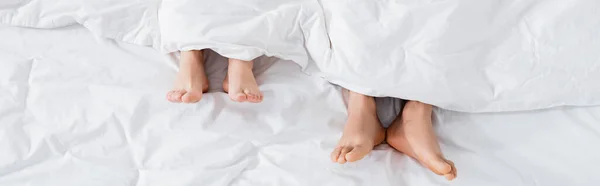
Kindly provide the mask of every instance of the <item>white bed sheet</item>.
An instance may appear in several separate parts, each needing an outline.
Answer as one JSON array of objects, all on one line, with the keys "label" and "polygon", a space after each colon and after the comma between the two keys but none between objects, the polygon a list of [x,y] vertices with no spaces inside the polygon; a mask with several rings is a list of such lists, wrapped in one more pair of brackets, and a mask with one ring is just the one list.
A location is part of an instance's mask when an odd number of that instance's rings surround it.
[{"label": "white bed sheet", "polygon": [[445,154],[457,164],[458,180],[448,182],[422,167],[416,162],[384,145],[377,147],[375,151],[360,162],[341,165],[329,163],[329,153],[340,136],[346,117],[345,108],[340,89],[319,78],[304,75],[296,64],[271,58],[259,58],[256,69],[257,79],[266,96],[262,104],[233,104],[224,93],[218,93],[225,70],[223,59],[213,53],[209,57],[209,71],[212,87],[200,103],[189,105],[167,103],[164,96],[175,77],[176,64],[152,49],[96,38],[82,27],[71,27],[53,30],[41,30],[10,27],[0,27],[0,130],[0,186],[108,186],[261,185],[344,185],[413,186],[446,185],[474,186],[489,185],[586,186],[598,184],[597,167],[600,163],[600,107],[558,108],[549,110],[498,114],[470,114],[441,110],[435,110],[436,128]]}]

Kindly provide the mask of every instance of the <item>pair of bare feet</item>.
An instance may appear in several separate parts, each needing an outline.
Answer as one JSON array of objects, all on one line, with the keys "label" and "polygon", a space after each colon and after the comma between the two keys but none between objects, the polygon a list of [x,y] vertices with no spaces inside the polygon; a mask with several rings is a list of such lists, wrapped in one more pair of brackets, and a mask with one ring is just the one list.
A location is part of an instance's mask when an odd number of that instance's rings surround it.
[{"label": "pair of bare feet", "polygon": [[445,159],[440,149],[432,124],[432,106],[427,104],[414,101],[410,101],[405,105],[401,116],[398,116],[392,124],[387,130],[383,128],[377,116],[376,106],[374,98],[350,91],[348,103],[348,120],[344,129],[342,138],[339,141],[337,146],[331,154],[331,159],[333,162],[342,163],[358,161],[371,152],[375,146],[380,144],[384,141],[397,150],[417,160],[423,165],[435,173],[444,177],[449,180],[454,179],[458,174],[452,161]]},{"label": "pair of bare feet", "polygon": [[[169,91],[167,95],[167,100],[178,103],[195,103],[201,100],[202,96],[209,89],[209,82],[204,67],[204,55],[203,50],[193,50],[191,51],[182,51],[180,58],[180,67],[173,90]],[[238,102],[248,102],[257,103],[262,101],[263,97],[262,93],[259,89],[252,71],[253,65],[253,61],[245,61],[233,59],[229,59],[228,71],[225,79],[223,83],[223,88],[225,92],[227,92],[231,100]]]},{"label": "pair of bare feet", "polygon": [[[332,161],[342,163],[358,161],[371,152],[374,147],[385,141],[394,148],[417,160],[436,174],[445,176],[449,180],[456,178],[456,170],[453,163],[443,157],[431,122],[432,106],[414,101],[407,102],[402,113],[386,131],[382,126],[378,118],[374,98],[353,92],[349,92],[348,119],[342,136],[336,148],[331,155]],[[167,94],[167,99],[172,102],[194,103],[200,101],[204,92],[208,91],[209,83],[204,68],[204,53],[200,50],[181,52],[180,70],[178,73],[174,89]],[[228,73],[223,83],[223,89],[233,101],[258,103],[262,101],[263,97],[252,72],[253,62],[233,59],[229,59]]]}]

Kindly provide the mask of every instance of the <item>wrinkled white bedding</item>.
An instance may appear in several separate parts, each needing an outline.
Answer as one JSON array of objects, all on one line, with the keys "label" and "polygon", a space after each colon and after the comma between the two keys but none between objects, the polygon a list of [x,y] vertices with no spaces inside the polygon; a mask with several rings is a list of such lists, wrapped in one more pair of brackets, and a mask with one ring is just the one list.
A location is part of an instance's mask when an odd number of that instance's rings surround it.
[{"label": "wrinkled white bedding", "polygon": [[0,21],[14,25],[48,28],[80,23],[97,35],[138,44],[152,45],[166,52],[204,48],[211,48],[223,55],[243,59],[251,59],[264,54],[294,61],[303,67],[306,72],[324,77],[332,82],[365,94],[377,96],[389,96],[422,101],[447,109],[472,112],[486,112],[528,110],[566,105],[596,105],[600,103],[600,87],[596,82],[600,77],[600,35],[600,16],[596,16],[600,1],[592,0],[559,1],[551,0],[447,0],[443,1],[423,0],[291,0],[283,1],[261,0],[163,0],[139,1],[135,0],[69,1],[45,0],[8,0],[0,3]]},{"label": "wrinkled white bedding", "polygon": [[157,13],[161,0],[89,0],[75,1],[53,0],[2,0],[0,3],[0,23],[17,26],[39,28],[56,28],[78,24],[82,25],[90,30],[95,36],[110,38],[131,43],[142,45],[158,45],[160,42],[160,38]]},{"label": "wrinkled white bedding", "polygon": [[7,27],[0,27],[0,90],[0,186],[30,185],[75,186],[99,185],[104,186],[137,185],[141,186],[226,185],[304,185],[308,182],[321,183],[337,183],[346,179],[343,175],[332,179],[321,174],[339,166],[329,163],[327,152],[332,149],[344,123],[346,112],[340,89],[317,77],[306,76],[293,62],[267,58],[257,59],[255,73],[266,98],[262,104],[241,104],[232,102],[220,87],[225,73],[224,58],[211,53],[207,60],[207,69],[211,84],[211,93],[204,95],[202,102],[197,104],[173,104],[166,101],[165,95],[174,81],[177,65],[152,49],[108,40],[97,40],[85,29],[72,27],[55,30],[38,30]]},{"label": "wrinkled white bedding", "polygon": [[423,101],[448,109],[472,112],[507,111],[525,110],[566,105],[595,105],[600,103],[600,86],[597,82],[600,78],[600,16],[596,16],[600,2],[596,0],[500,0],[379,0],[375,1],[359,0],[322,0],[332,51],[330,62],[317,63],[322,71],[331,76],[331,80],[341,85],[372,95],[383,95]]},{"label": "wrinkled white bedding", "polygon": [[305,67],[301,52],[308,51],[322,75],[327,79],[342,86],[368,95],[397,97],[428,102],[444,108],[463,111],[476,112],[526,110],[566,105],[590,105],[600,103],[600,87],[596,82],[600,77],[600,35],[600,16],[594,16],[600,1],[554,1],[512,0],[499,2],[495,0],[408,1],[386,0],[373,1],[361,0],[323,0],[283,1],[255,0],[240,2],[235,0],[225,1],[199,0],[163,0],[159,16],[162,39],[162,45],[167,52],[203,48],[212,48],[229,57],[251,59],[262,54],[271,55],[293,60]]},{"label": "wrinkled white bedding", "polygon": [[600,158],[600,134],[600,107],[558,108],[548,110],[512,113],[468,114],[437,109],[434,117],[443,152],[459,167],[459,178],[451,183],[427,170],[411,159],[382,144],[361,162],[342,165],[330,163],[328,156],[341,134],[346,114],[340,90],[320,78],[305,76],[293,62],[260,57],[255,71],[266,97],[262,104],[233,104],[224,93],[219,93],[224,73],[224,59],[213,53],[208,58],[208,70],[212,88],[200,104],[188,105],[167,103],[164,97],[175,76],[177,65],[152,49],[97,38],[85,29],[76,27],[48,30],[0,27],[0,139],[0,186],[187,186],[192,185],[295,186],[330,185],[426,186],[445,185],[475,186],[488,185],[591,186],[600,182],[596,169]]},{"label": "wrinkled white bedding", "polygon": [[[41,186],[134,185],[138,186],[229,185],[464,185],[468,186],[491,185],[590,186],[600,182],[595,173],[600,160],[600,127],[600,107],[563,107],[538,111],[479,114],[469,114],[439,109],[435,111],[436,125],[444,153],[459,167],[459,178],[450,184],[413,161],[383,145],[359,163],[339,165],[329,163],[328,156],[341,132],[346,114],[340,89],[319,78],[304,75],[301,70],[365,94],[392,96],[420,100],[451,110],[481,112],[527,110],[568,105],[597,105],[600,101],[598,62],[600,17],[595,16],[599,1],[589,0],[559,1],[510,0],[502,1],[484,0],[406,1],[310,0],[287,1],[249,0],[241,4],[231,4],[238,1],[170,0],[109,0],[87,1],[29,0],[1,0],[0,5],[0,23],[18,26],[61,29],[44,30],[0,26],[0,186]],[[173,60],[152,49],[123,43],[152,46],[166,53],[182,49],[211,48],[226,56],[247,59],[263,55],[272,55],[286,60],[261,57],[256,68],[259,83],[267,98],[263,104],[233,104],[218,90],[224,71],[221,57],[211,53],[209,73],[213,85],[201,104],[189,105],[170,104],[164,101],[164,93],[170,88],[177,66]],[[80,24],[87,29],[62,26]]]}]

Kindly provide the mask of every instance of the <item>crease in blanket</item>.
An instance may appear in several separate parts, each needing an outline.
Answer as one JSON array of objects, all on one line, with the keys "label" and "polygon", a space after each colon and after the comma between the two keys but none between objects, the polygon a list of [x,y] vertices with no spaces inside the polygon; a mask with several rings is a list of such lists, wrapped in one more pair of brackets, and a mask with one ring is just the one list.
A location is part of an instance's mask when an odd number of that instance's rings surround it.
[{"label": "crease in blanket", "polygon": [[147,0],[143,1],[131,0],[113,0],[91,1],[60,1],[50,0],[4,1],[0,1],[0,24],[5,24],[23,27],[38,28],[58,28],[76,25],[82,25],[98,36],[143,46],[151,46],[156,48],[160,46],[160,36],[158,27],[157,14],[161,0]]}]

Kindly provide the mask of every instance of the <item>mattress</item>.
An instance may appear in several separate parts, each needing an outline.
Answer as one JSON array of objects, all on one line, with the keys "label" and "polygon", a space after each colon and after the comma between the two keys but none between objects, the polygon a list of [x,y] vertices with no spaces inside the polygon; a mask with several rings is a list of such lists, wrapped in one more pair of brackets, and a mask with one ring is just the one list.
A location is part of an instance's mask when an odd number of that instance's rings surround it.
[{"label": "mattress", "polygon": [[444,154],[456,163],[459,177],[451,183],[430,172],[415,161],[383,144],[361,161],[342,165],[329,162],[329,154],[340,137],[347,114],[340,88],[320,78],[304,74],[295,62],[260,56],[254,69],[265,98],[261,104],[240,104],[231,102],[219,87],[225,72],[224,58],[215,53],[209,53],[207,67],[211,86],[210,90],[198,104],[174,104],[166,101],[165,95],[174,80],[177,67],[174,56],[164,55],[151,48],[119,42],[99,37],[80,26],[46,30],[1,26],[0,31],[0,133],[0,186],[126,186],[249,185],[253,186],[336,185],[420,186],[439,185],[477,186],[484,185],[513,186],[591,186],[600,183],[597,171],[600,158],[600,119],[600,107],[564,107],[535,111],[496,113],[464,113],[440,109],[434,110],[434,123]]}]

